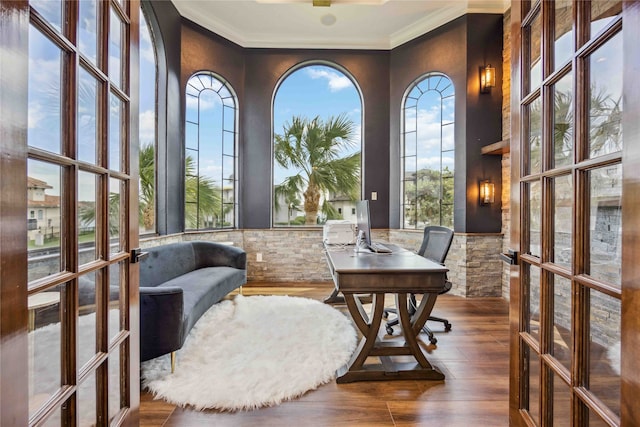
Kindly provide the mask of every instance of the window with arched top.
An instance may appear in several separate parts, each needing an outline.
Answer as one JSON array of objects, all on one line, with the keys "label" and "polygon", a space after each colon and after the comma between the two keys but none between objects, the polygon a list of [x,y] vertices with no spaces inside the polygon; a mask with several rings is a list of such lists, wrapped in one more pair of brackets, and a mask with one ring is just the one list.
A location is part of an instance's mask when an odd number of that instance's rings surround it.
[{"label": "window with arched top", "polygon": [[403,227],[419,229],[429,225],[440,225],[453,228],[455,143],[454,134],[455,110],[455,95],[453,83],[446,75],[439,73],[429,73],[415,81],[406,91],[403,103],[402,116],[402,200]]},{"label": "window with arched top", "polygon": [[212,72],[206,71],[195,74],[188,80],[186,90],[185,143],[185,230],[203,229],[232,228],[236,225],[237,158],[236,154],[237,132],[237,98],[231,86],[220,76]]},{"label": "window with arched top", "polygon": [[361,197],[362,104],[361,92],[352,78],[336,64],[315,61],[298,65],[281,78],[274,95],[273,108],[273,226],[309,226],[324,224],[327,220],[340,219],[355,221],[354,206]]},{"label": "window with arched top", "polygon": [[141,78],[139,84],[139,198],[139,234],[153,233],[156,231],[156,165],[157,141],[157,57],[152,34],[142,7],[140,13],[140,54],[139,61]]}]

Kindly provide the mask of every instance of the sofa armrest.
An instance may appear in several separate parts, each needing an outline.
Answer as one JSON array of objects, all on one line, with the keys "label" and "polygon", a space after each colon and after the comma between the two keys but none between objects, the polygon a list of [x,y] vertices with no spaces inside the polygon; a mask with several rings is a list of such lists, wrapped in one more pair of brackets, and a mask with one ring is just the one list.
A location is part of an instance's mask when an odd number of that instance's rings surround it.
[{"label": "sofa armrest", "polygon": [[246,269],[246,252],[240,248],[213,242],[199,241],[194,241],[192,244],[194,249],[196,261],[196,268],[223,266],[231,267],[239,269]]},{"label": "sofa armrest", "polygon": [[140,334],[141,340],[140,345],[141,361],[149,360],[167,353],[180,349],[185,337],[182,336],[184,307],[183,290],[178,287],[140,287]]}]

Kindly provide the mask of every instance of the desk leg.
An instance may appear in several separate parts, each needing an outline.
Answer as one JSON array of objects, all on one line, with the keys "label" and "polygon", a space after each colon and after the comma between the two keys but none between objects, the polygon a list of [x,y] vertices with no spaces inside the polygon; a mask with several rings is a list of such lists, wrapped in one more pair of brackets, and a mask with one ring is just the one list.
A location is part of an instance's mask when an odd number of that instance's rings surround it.
[{"label": "desk leg", "polygon": [[[426,321],[428,317],[430,310],[422,310],[421,312],[417,312],[413,319],[408,309],[408,295],[405,293],[396,294],[396,305],[398,309],[398,313],[403,332],[404,339],[406,344],[417,361],[425,369],[433,369],[432,365],[427,360],[417,342],[417,335]],[[421,302],[421,308],[424,308],[422,304]],[[416,334],[416,328],[418,332]]]},{"label": "desk leg", "polygon": [[[417,343],[417,336],[430,311],[421,303],[422,310],[418,316],[412,318],[408,311],[407,298],[407,293],[399,295],[398,309],[403,328],[407,331],[404,345],[399,345],[393,341],[382,341],[378,336],[384,310],[384,293],[374,293],[373,298],[373,310],[369,319],[357,296],[353,294],[344,294],[353,321],[363,336],[350,361],[337,372],[336,382],[340,384],[358,381],[411,379],[438,380],[444,379],[444,375],[429,363]],[[418,363],[397,363],[393,361],[392,356],[413,356]],[[381,365],[364,364],[370,356],[379,357]],[[417,333],[411,333],[420,324]]]},{"label": "desk leg", "polygon": [[358,328],[364,336],[358,349],[359,351],[355,352],[349,363],[349,370],[358,370],[362,368],[371,351],[374,347],[378,338],[378,332],[380,327],[384,305],[384,294],[373,294],[373,312],[371,322],[369,320],[360,302],[354,294],[345,294],[347,305],[355,323]]}]

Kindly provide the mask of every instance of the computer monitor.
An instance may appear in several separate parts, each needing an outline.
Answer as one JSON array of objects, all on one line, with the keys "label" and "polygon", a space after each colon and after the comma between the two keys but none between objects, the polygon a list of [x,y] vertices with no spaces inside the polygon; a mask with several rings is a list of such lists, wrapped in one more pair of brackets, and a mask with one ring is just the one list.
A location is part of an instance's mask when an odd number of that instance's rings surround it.
[{"label": "computer monitor", "polygon": [[367,246],[371,245],[371,229],[370,224],[369,201],[367,200],[361,200],[356,203],[356,216],[357,220],[358,242],[362,242],[362,244]]}]

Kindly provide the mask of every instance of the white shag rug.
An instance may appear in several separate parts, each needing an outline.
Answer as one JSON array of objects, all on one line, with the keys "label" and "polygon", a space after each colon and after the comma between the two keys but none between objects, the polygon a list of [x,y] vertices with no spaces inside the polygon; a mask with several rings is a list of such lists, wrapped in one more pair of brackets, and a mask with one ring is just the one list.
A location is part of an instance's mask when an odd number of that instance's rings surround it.
[{"label": "white shag rug", "polygon": [[357,336],[350,319],[335,309],[318,301],[305,298],[281,296],[238,296],[233,299],[220,302],[206,312],[191,331],[182,349],[178,351],[175,372],[170,373],[170,356],[167,355],[142,363],[141,372],[143,383],[156,397],[181,406],[191,406],[197,409],[214,409],[230,411],[246,410],[275,405],[283,401],[292,399],[334,379],[336,370],[348,362],[356,346]]}]

